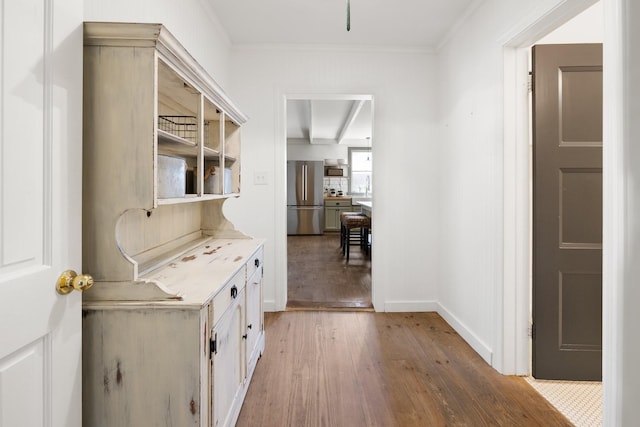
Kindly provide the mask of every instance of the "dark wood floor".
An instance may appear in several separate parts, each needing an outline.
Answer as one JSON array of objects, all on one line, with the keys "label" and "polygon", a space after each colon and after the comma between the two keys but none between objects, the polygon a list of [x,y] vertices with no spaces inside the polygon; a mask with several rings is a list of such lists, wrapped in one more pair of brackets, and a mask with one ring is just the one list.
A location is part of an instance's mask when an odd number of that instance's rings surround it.
[{"label": "dark wood floor", "polygon": [[288,296],[287,309],[319,308],[330,309],[372,309],[371,290],[371,260],[356,246],[351,246],[350,259],[348,265],[340,249],[340,238],[339,233],[327,233],[319,236],[288,236]]},{"label": "dark wood floor", "polygon": [[479,357],[441,317],[434,313],[392,313],[317,311],[289,311],[265,314],[266,349],[258,364],[238,421],[237,426],[403,426],[571,426],[570,422],[544,399],[522,378],[500,375]]}]

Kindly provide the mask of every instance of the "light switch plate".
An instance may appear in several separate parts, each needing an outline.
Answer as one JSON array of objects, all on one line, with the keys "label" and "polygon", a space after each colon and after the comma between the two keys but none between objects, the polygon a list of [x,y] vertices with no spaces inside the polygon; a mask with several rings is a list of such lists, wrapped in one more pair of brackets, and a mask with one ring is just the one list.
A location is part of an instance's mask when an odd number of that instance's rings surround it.
[{"label": "light switch plate", "polygon": [[254,185],[267,185],[268,183],[268,173],[265,171],[257,171],[255,172],[254,173]]}]

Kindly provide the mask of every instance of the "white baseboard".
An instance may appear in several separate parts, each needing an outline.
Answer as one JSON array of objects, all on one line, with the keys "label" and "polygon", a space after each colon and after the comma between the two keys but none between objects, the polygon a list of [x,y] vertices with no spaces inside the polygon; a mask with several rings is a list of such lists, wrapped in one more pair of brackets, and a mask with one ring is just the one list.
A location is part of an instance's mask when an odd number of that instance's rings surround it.
[{"label": "white baseboard", "polygon": [[437,303],[438,307],[437,312],[474,350],[490,365],[493,366],[492,360],[493,358],[493,353],[490,347],[488,346],[480,339],[462,322],[445,307],[441,303]]},{"label": "white baseboard", "polygon": [[275,300],[269,300],[267,301],[263,301],[263,308],[265,312],[274,312],[285,311],[285,309],[278,309]]},{"label": "white baseboard", "polygon": [[384,303],[384,312],[437,312],[438,308],[438,303],[435,301],[388,301]]}]

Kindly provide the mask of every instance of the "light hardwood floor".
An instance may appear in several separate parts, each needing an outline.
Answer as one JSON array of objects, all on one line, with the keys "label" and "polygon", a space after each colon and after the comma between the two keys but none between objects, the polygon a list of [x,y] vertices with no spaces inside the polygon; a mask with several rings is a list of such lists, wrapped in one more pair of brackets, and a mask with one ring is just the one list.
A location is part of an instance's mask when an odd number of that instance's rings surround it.
[{"label": "light hardwood floor", "polygon": [[501,375],[482,360],[442,318],[434,313],[392,313],[317,311],[289,311],[265,314],[266,350],[258,364],[238,421],[237,426],[481,426],[568,426],[572,425],[522,378]]}]

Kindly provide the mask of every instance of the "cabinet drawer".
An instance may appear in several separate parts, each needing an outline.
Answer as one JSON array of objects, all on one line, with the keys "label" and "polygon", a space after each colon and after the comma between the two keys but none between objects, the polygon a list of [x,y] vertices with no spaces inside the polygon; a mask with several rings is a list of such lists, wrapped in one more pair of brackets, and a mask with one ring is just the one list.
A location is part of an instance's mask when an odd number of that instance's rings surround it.
[{"label": "cabinet drawer", "polygon": [[251,278],[255,271],[261,268],[263,263],[263,248],[261,247],[249,260],[247,263],[247,278]]},{"label": "cabinet drawer", "polygon": [[229,280],[218,294],[213,298],[213,325],[215,325],[235,299],[240,297],[241,293],[245,286],[246,276],[245,268],[243,267],[240,271],[233,276],[231,280]]},{"label": "cabinet drawer", "polygon": [[343,200],[325,200],[324,202],[324,206],[327,207],[348,207],[350,208],[352,204],[352,200],[350,199],[347,199]]}]

